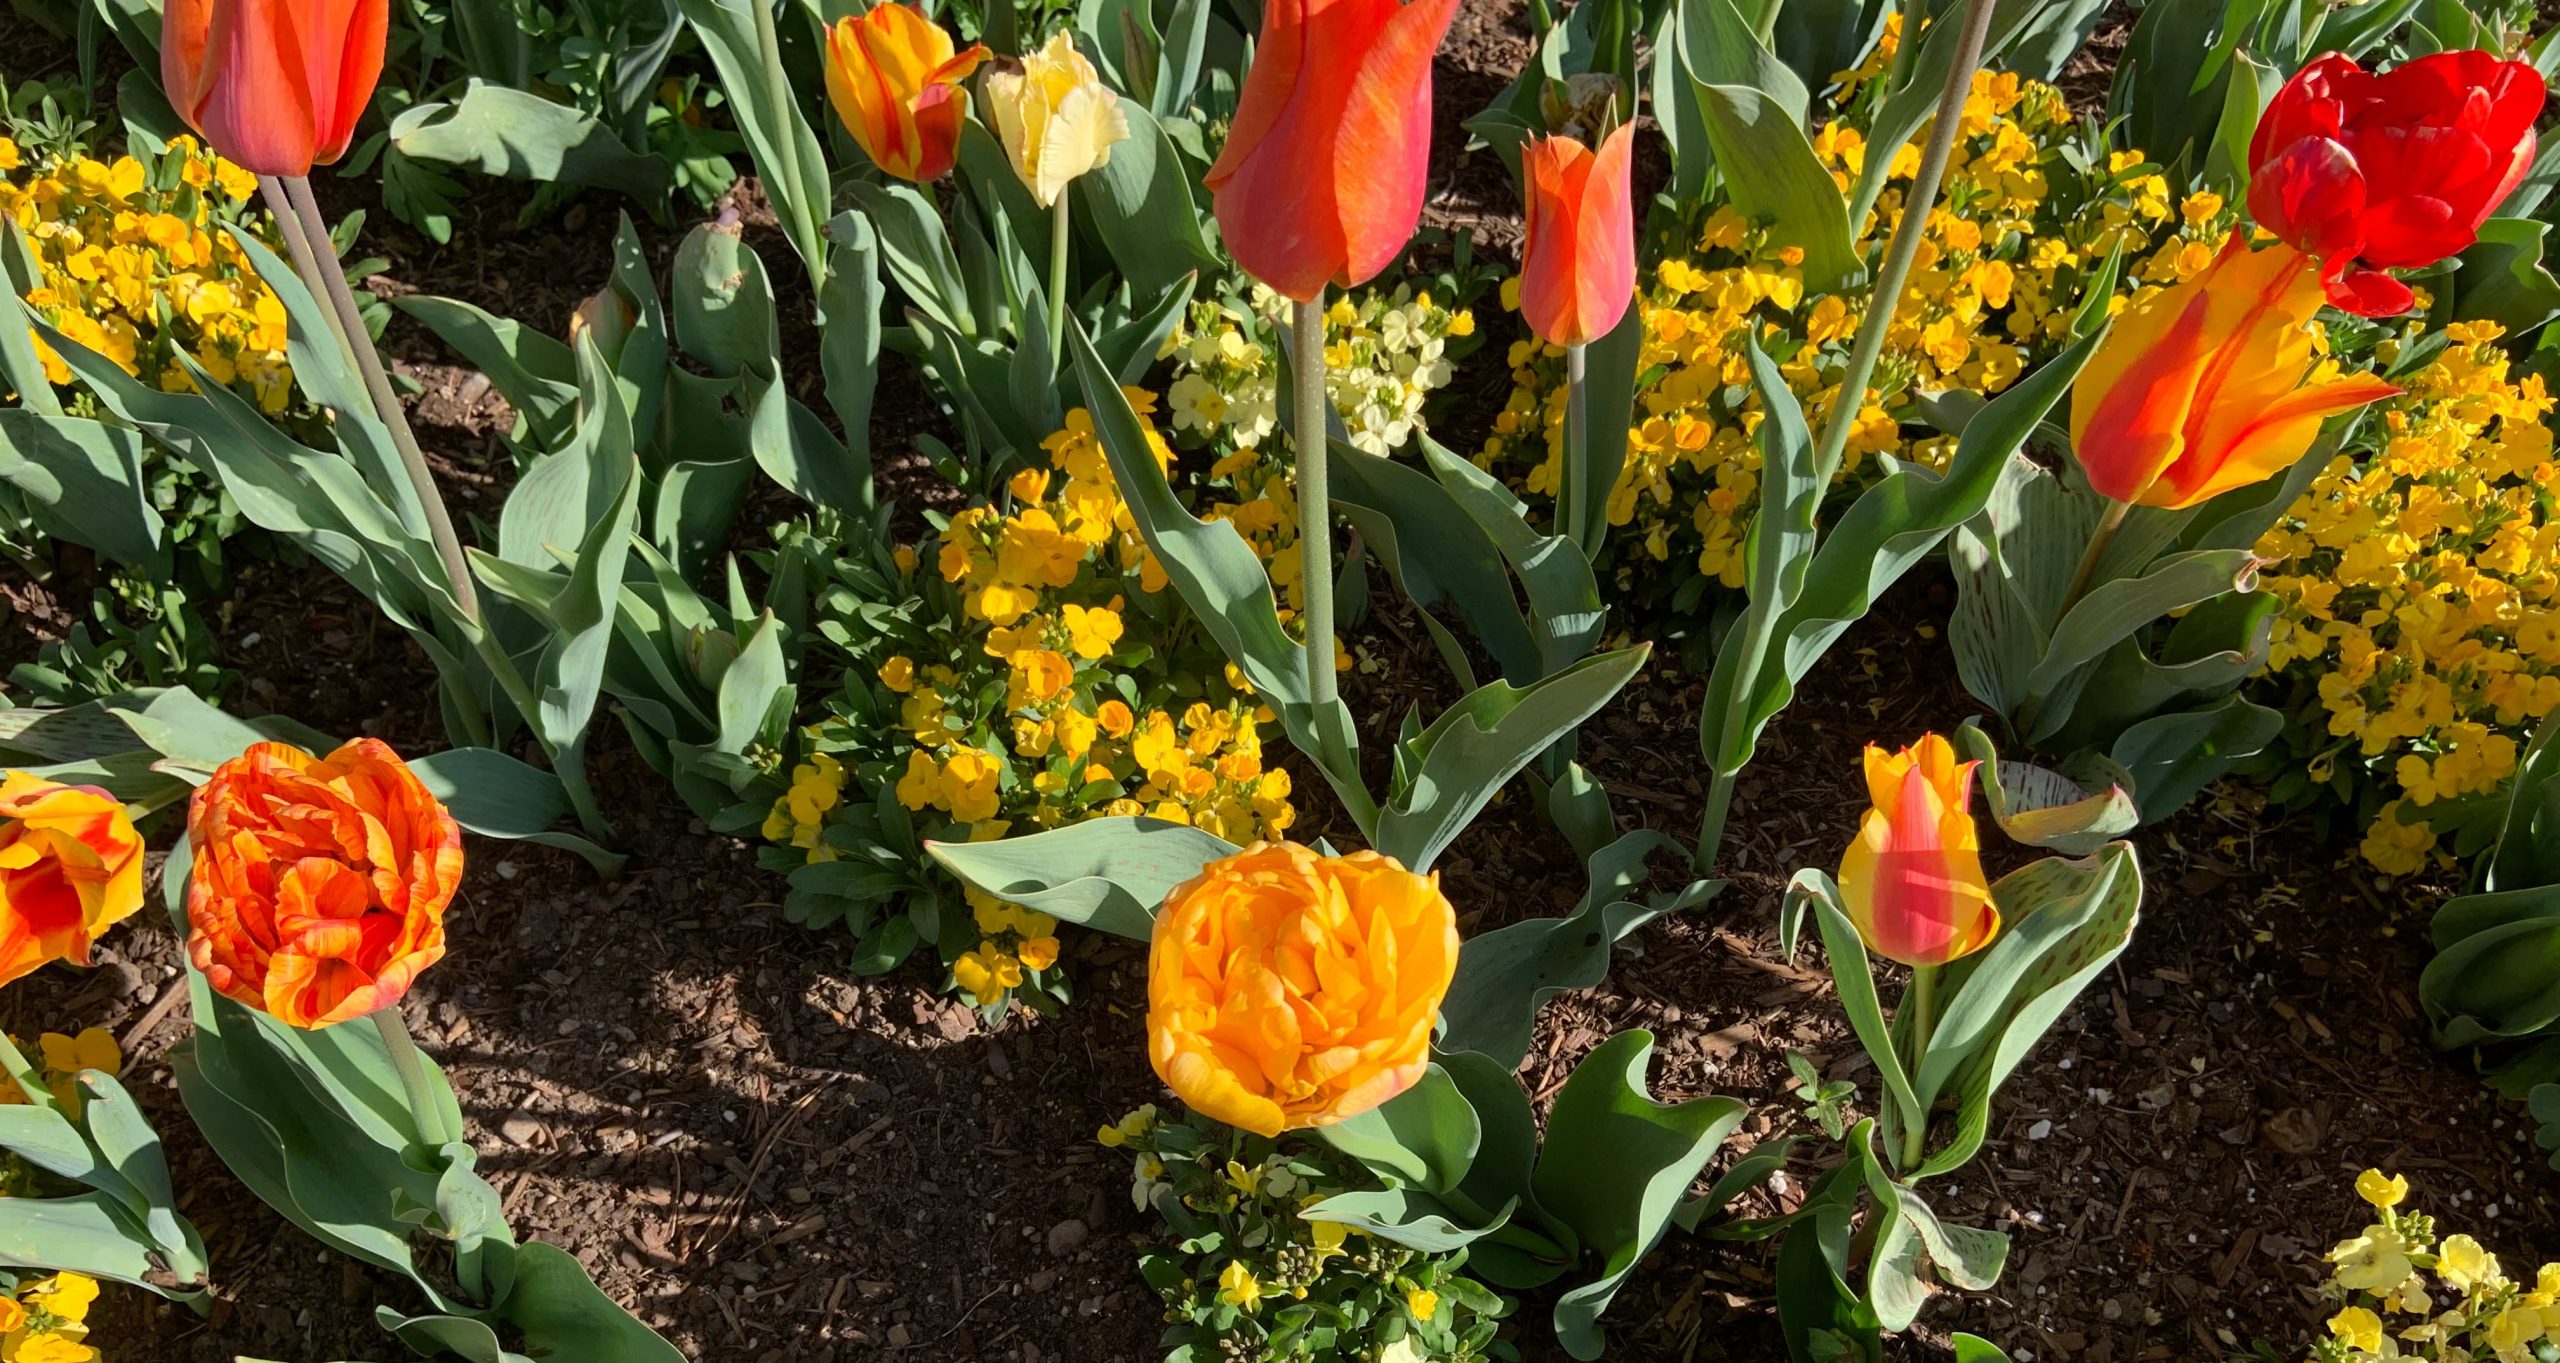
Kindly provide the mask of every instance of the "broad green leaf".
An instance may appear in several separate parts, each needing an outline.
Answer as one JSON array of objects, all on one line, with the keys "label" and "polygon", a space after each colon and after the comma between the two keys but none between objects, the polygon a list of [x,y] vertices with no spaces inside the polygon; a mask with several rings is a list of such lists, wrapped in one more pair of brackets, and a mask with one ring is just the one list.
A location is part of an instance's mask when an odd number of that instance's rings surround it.
[{"label": "broad green leaf", "polygon": [[808,123],[783,68],[772,6],[761,0],[675,0],[713,62],[728,101],[726,112],[736,121],[785,235],[802,257],[813,279],[825,277],[825,248],[822,225],[830,214],[831,180],[823,149]]},{"label": "broad green leaf", "polygon": [[2485,319],[2501,325],[2509,334],[2524,334],[2560,315],[2560,278],[2554,277],[2548,252],[2550,223],[2537,219],[2493,218],[2481,225],[2476,244],[2462,254],[2460,272],[2455,276],[2456,296],[2454,315],[2461,320]]},{"label": "broad green leaf", "polygon": [[552,1363],[687,1363],[683,1355],[605,1295],[575,1258],[548,1243],[532,1240],[514,1251],[514,1284],[497,1311],[519,1333],[525,1353]]},{"label": "broad green leaf", "polygon": [[1843,292],[1865,272],[1853,242],[1855,227],[1837,184],[1815,154],[1805,132],[1780,100],[1755,87],[1700,82],[1692,75],[1706,132],[1733,206],[1746,217],[1767,227],[1773,244],[1800,248],[1804,253],[1803,277],[1809,293]]},{"label": "broad green leaf", "polygon": [[2126,728],[2108,751],[2106,765],[2134,796],[2146,823],[2158,822],[2182,808],[2208,784],[2235,769],[2240,762],[2259,753],[2283,731],[2284,718],[2279,712],[2234,695],[2200,709],[2154,716]]},{"label": "broad green leaf", "polygon": [[14,1267],[59,1272],[68,1271],[146,1288],[181,1301],[201,1300],[202,1292],[154,1287],[154,1280],[167,1281],[158,1246],[135,1225],[128,1212],[106,1194],[94,1191],[66,1197],[11,1197],[0,1200],[0,1260]]},{"label": "broad green leaf", "polygon": [[391,121],[390,143],[403,155],[536,183],[572,183],[612,189],[644,204],[663,201],[670,183],[667,160],[653,152],[635,152],[590,113],[526,90],[487,82],[474,75],[456,101],[414,104]]},{"label": "broad green leaf", "polygon": [[[1738,773],[1753,755],[1760,730],[1783,701],[1761,697],[1758,686],[1776,629],[1802,592],[1818,546],[1816,520],[1823,489],[1815,474],[1813,439],[1800,404],[1755,339],[1746,339],[1747,360],[1764,410],[1758,436],[1762,452],[1760,504],[1749,534],[1748,606],[1718,648],[1701,711],[1700,748],[1711,771],[1723,777]],[[1704,848],[1700,857],[1712,858],[1714,848]]]},{"label": "broad green leaf", "polygon": [[1196,270],[1220,270],[1222,262],[1207,244],[1185,164],[1156,120],[1140,102],[1121,95],[1120,104],[1128,121],[1129,137],[1111,148],[1109,161],[1076,181],[1070,191],[1105,245],[1120,274],[1139,296],[1155,296]]},{"label": "broad green leaf", "polygon": [[165,525],[152,503],[142,464],[140,432],[81,417],[49,416],[25,407],[0,408],[0,478],[24,493],[27,506],[48,532],[93,549],[162,581],[171,572]]},{"label": "broad green leaf", "polygon": [[1511,777],[1526,764],[1613,699],[1649,657],[1649,643],[1592,657],[1521,689],[1496,680],[1463,697],[1417,737],[1399,745],[1398,767],[1411,776],[1380,809],[1371,843],[1418,873],[1427,869]]},{"label": "broad green leaf", "polygon": [[869,219],[849,210],[836,216],[827,227],[833,263],[821,299],[820,360],[828,403],[843,428],[848,467],[837,477],[822,471],[807,479],[810,489],[828,499],[820,503],[849,516],[866,516],[870,513],[873,465],[869,432],[876,390],[886,292],[880,277],[880,240]]},{"label": "broad green leaf", "polygon": [[2440,910],[2433,925],[2438,952],[2422,972],[2418,991],[2433,1024],[2436,1045],[2450,1049],[2560,1030],[2560,886],[2539,886],[2459,897]]},{"label": "broad green leaf", "polygon": [[1332,1147],[1356,1160],[1391,1187],[1406,1186],[1435,1195],[1447,1194],[1465,1178],[1476,1156],[1483,1133],[1475,1113],[1446,1070],[1434,1063],[1414,1085],[1376,1108],[1315,1130]]},{"label": "broad green leaf", "polygon": [[487,836],[534,842],[577,852],[602,874],[615,875],[627,859],[553,826],[575,813],[559,777],[492,748],[456,748],[409,759],[408,766],[465,829]]},{"label": "broad green leaf", "polygon": [[2540,885],[2560,885],[2560,710],[2542,720],[2511,781],[2509,805],[2501,824],[2496,849],[2480,872],[2481,889],[2490,891]]},{"label": "broad green leaf", "polygon": [[1981,786],[1996,824],[2014,841],[2075,856],[2086,856],[2138,826],[2142,817],[2131,796],[2119,785],[2093,794],[2063,774],[2022,762],[2001,762],[1987,734],[1970,721],[1959,728],[1955,742],[1966,758],[1980,763]]},{"label": "broad green leaf", "polygon": [[1577,446],[1582,453],[1581,524],[1558,528],[1581,546],[1585,560],[1597,558],[1609,532],[1608,505],[1624,466],[1641,370],[1645,326],[1642,307],[1630,304],[1618,326],[1585,348],[1584,400]]},{"label": "broad green leaf", "polygon": [[[1500,548],[1486,531],[1465,513],[1445,486],[1408,462],[1372,455],[1346,444],[1334,446],[1330,467],[1334,504],[1345,512],[1438,640],[1447,632],[1430,610],[1443,604],[1453,607],[1505,677],[1517,683],[1532,680],[1543,671],[1542,655]],[[1472,688],[1474,676],[1462,646],[1451,636],[1441,650],[1460,683]]]},{"label": "broad green leaf", "polygon": [[575,359],[567,344],[537,329],[458,300],[428,295],[408,295],[390,299],[393,306],[418,321],[489,378],[493,387],[524,417],[536,448],[554,449],[567,436],[576,400],[577,371]]},{"label": "broad green leaf", "polygon": [[1476,1243],[1508,1222],[1508,1211],[1485,1225],[1469,1224],[1428,1194],[1417,1189],[1385,1188],[1336,1194],[1305,1208],[1300,1214],[1305,1220],[1345,1224],[1392,1243],[1433,1254],[1447,1253]]},{"label": "broad green leaf", "polygon": [[[1872,965],[1861,934],[1847,914],[1837,886],[1827,874],[1811,868],[1800,870],[1788,885],[1783,913],[1790,926],[1786,934],[1792,955],[1793,926],[1808,907],[1813,911],[1841,1006],[1893,1104],[1893,1113],[1903,1122],[1922,1118],[1928,1109],[1915,1094],[1913,1077],[1907,1072],[1894,1041],[1894,1029],[1888,1025],[1874,981]],[[1898,1146],[1899,1133],[1888,1127],[1887,1143]]]},{"label": "broad green leaf", "polygon": [[1142,942],[1151,938],[1154,912],[1170,890],[1197,875],[1207,862],[1239,852],[1235,845],[1190,826],[1140,817],[1092,819],[1030,836],[975,843],[928,841],[924,847],[936,862],[983,892],[1066,920]]},{"label": "broad green leaf", "polygon": [[1598,1321],[1619,1287],[1669,1228],[1687,1187],[1749,1112],[1738,1100],[1711,1095],[1666,1105],[1651,1098],[1646,1078],[1654,1042],[1650,1033],[1636,1028],[1613,1035],[1578,1064],[1553,1103],[1533,1184],[1537,1204],[1571,1229],[1584,1249],[1600,1258],[1598,1276],[1565,1292],[1554,1308],[1554,1325],[1565,1350],[1577,1359],[1599,1359],[1605,1347]]}]

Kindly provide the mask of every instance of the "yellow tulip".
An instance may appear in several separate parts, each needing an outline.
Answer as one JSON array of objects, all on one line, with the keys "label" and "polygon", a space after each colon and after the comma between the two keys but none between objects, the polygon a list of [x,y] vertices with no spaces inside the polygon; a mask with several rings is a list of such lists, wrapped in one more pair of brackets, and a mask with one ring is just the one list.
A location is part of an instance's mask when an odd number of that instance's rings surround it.
[{"label": "yellow tulip", "polygon": [[1217,1120],[1270,1138],[1287,1130],[1331,1124],[1376,1108],[1422,1078],[1439,1009],[1454,976],[1459,946],[1454,911],[1433,877],[1422,876],[1373,851],[1329,858],[1291,843],[1259,843],[1214,862],[1168,895],[1155,924],[1150,959],[1147,1028],[1150,1059],[1158,1075],[1191,1107]]},{"label": "yellow tulip", "polygon": [[1871,951],[1912,967],[1943,965],[1987,946],[2000,929],[2000,917],[1979,860],[1978,833],[1968,805],[1977,763],[1957,762],[1953,746],[1940,735],[1928,734],[1912,747],[1891,755],[1872,744],[1864,750],[1864,771],[1873,805],[1842,862],[1839,882],[1845,909]]},{"label": "yellow tulip", "polygon": [[1042,208],[1052,207],[1071,181],[1108,163],[1111,146],[1129,137],[1129,126],[1118,99],[1064,31],[1024,59],[1019,70],[992,70],[984,81],[989,114],[1014,169]]}]

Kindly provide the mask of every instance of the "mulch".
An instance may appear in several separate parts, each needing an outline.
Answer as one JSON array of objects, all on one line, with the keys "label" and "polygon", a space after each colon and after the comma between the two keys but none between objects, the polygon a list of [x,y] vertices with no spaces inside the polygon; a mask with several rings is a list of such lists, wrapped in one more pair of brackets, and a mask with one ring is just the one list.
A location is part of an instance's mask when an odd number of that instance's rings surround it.
[{"label": "mulch", "polygon": [[[1109,1363],[1153,1357],[1162,1318],[1134,1263],[1156,1227],[1130,1207],[1125,1159],[1093,1142],[1095,1128],[1164,1093],[1142,1058],[1143,956],[1129,944],[1077,933],[1067,947],[1079,999],[1062,1014],[982,1026],[921,961],[880,979],[848,971],[849,939],[788,924],[750,846],[707,832],[604,726],[597,782],[633,863],[612,882],[551,850],[478,839],[450,921],[452,949],[405,1004],[422,1044],[447,1066],[517,1233],[570,1248],[611,1294],[697,1359]],[[2363,1223],[2349,1181],[2368,1164],[2409,1173],[2419,1201],[2515,1262],[2560,1256],[2560,1215],[2522,1115],[2428,1045],[2414,994],[2427,916],[2448,885],[2389,886],[2245,789],[2222,789],[2137,840],[2149,889],[2138,937],[2003,1091],[1982,1156],[1930,1191],[1943,1216],[2011,1234],[2012,1261],[1996,1291],[1934,1302],[1900,1351],[1935,1356],[1951,1330],[1984,1334],[2021,1358],[2115,1362],[2297,1350],[2318,1327],[2319,1254]],[[1634,1025],[1654,1032],[1656,1096],[1735,1095],[1754,1111],[1730,1150],[1806,1129],[1785,1060],[1791,1049],[1875,1097],[1817,954],[1780,956],[1775,904],[1793,869],[1835,865],[1863,804],[1855,757],[1864,741],[1901,742],[1972,715],[1942,636],[1949,584],[1924,569],[1838,644],[1743,777],[1717,900],[1637,933],[1603,987],[1550,1002],[1521,1079],[1543,1099],[1602,1037]],[[0,994],[0,1021],[18,1034],[102,1024],[126,1039],[129,1083],[168,1141],[182,1207],[208,1238],[217,1287],[207,1319],[119,1289],[101,1301],[97,1341],[112,1359],[394,1358],[373,1306],[414,1307],[409,1287],[319,1249],[230,1179],[178,1108],[165,1053],[186,1031],[178,942],[151,911],[109,936],[92,971],[48,970]],[[245,704],[423,751],[442,743],[415,649],[321,568],[269,558],[248,564],[213,617]],[[366,230],[395,287],[454,294],[527,319],[562,318],[603,279],[604,204],[517,229],[517,194],[474,195],[453,246],[425,244],[377,212]],[[1762,1360],[1777,1356],[1768,1250],[1672,1236],[1634,1275],[1611,1314],[1613,1359]],[[1585,730],[1581,750],[1627,823],[1693,838],[1706,784],[1694,737],[1703,680],[1661,659]],[[1529,52],[1517,3],[1468,4],[1442,57],[1433,221],[1483,231],[1488,252],[1516,250],[1507,178],[1448,131],[1495,94]],[[1583,888],[1570,854],[1516,786],[1449,852],[1440,869],[1468,932],[1569,907]],[[489,516],[508,479],[503,413],[473,373],[400,324],[390,335],[442,478]],[[1408,705],[1444,702],[1447,683],[1405,608],[1382,597],[1354,646],[1369,661],[1347,684],[1366,733],[1387,734]],[[911,437],[948,421],[909,396],[877,426],[894,496],[917,494]],[[1763,1205],[1790,1206],[1823,1158],[1816,1137]],[[1532,1300],[1514,1333],[1528,1359],[1558,1358]],[[44,614],[8,620],[0,659],[31,656]],[[1345,831],[1306,779],[1302,836]],[[644,224],[647,249],[663,264],[679,234]],[[1482,407],[1442,428],[1463,449]]]}]

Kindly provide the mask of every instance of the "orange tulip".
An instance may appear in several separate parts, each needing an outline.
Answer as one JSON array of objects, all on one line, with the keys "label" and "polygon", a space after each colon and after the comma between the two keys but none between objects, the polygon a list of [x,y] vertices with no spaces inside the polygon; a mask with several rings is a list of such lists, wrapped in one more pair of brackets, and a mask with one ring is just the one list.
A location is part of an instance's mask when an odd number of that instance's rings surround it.
[{"label": "orange tulip", "polygon": [[162,21],[162,79],[174,109],[223,156],[258,174],[283,177],[306,175],[314,164],[332,162],[343,155],[382,71],[387,31],[388,0],[166,0]]},{"label": "orange tulip", "polygon": [[1415,1084],[1427,1069],[1430,1039],[1456,967],[1459,944],[1453,909],[1436,883],[1373,851],[1328,858],[1295,843],[1259,843],[1212,863],[1168,895],[1155,924],[1149,967],[1148,1043],[1155,1072],[1191,1107],[1221,1122],[1266,1136],[1340,1121],[1373,1109]]},{"label": "orange tulip", "polygon": [[1522,150],[1527,235],[1520,290],[1521,314],[1538,337],[1559,346],[1583,345],[1616,327],[1632,301],[1635,287],[1635,248],[1630,177],[1633,124],[1622,124],[1604,140],[1596,155],[1575,138],[1560,136],[1535,139]]},{"label": "orange tulip", "polygon": [[982,44],[958,52],[950,35],[909,4],[883,2],[862,15],[839,20],[828,36],[825,71],[830,101],[858,144],[882,171],[916,183],[935,180],[952,169],[968,105],[968,92],[960,85],[990,54]]},{"label": "orange tulip", "polygon": [[56,959],[87,965],[92,942],[109,927],[133,913],[143,902],[144,847],[122,803],[104,789],[59,784],[14,770],[0,784],[0,985],[13,981]]},{"label": "orange tulip", "polygon": [[1267,0],[1258,42],[1227,141],[1205,180],[1228,251],[1244,270],[1286,297],[1303,302],[1317,297],[1328,281],[1347,287],[1372,278],[1399,254],[1415,229],[1424,195],[1432,115],[1431,60],[1456,12],[1457,0]]},{"label": "orange tulip", "polygon": [[2324,300],[2319,263],[2294,247],[2250,251],[2243,231],[2235,231],[2219,255],[2203,272],[2136,303],[2120,316],[2075,383],[2070,430],[2078,457],[2096,491],[2122,503],[2181,509],[2278,474],[2304,455],[2325,419],[2402,391],[2372,374],[2319,377],[2309,325]]},{"label": "orange tulip", "polygon": [[419,973],[444,955],[443,917],[464,870],[459,826],[390,747],[363,737],[319,758],[285,743],[260,743],[220,766],[192,798],[187,830],[194,857],[187,898],[190,957],[218,993],[298,1028],[325,1027],[395,1005]]},{"label": "orange tulip", "polygon": [[1845,910],[1872,952],[1912,967],[1942,965],[1988,946],[1999,930],[2001,920],[1980,862],[1977,829],[1969,809],[1976,762],[1957,763],[1951,743],[1932,732],[1911,747],[1892,755],[1871,744],[1864,751],[1865,777],[1873,805],[1841,864],[1839,883]]}]

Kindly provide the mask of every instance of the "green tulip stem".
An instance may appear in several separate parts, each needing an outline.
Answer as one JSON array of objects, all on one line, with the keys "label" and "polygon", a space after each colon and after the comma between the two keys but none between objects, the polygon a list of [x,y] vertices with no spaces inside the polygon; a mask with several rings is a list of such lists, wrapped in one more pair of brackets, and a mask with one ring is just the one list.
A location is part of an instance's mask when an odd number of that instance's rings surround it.
[{"label": "green tulip stem", "polygon": [[1564,436],[1564,454],[1557,493],[1556,533],[1568,536],[1589,556],[1595,551],[1586,537],[1584,522],[1591,514],[1582,504],[1590,454],[1585,425],[1587,406],[1586,345],[1576,344],[1566,347],[1567,407]]},{"label": "green tulip stem", "polygon": [[2054,623],[2058,623],[2083,597],[2093,583],[2100,565],[2130,512],[2130,504],[2109,498],[2105,512],[2081,558]]},{"label": "green tulip stem", "polygon": [[1308,699],[1320,740],[1319,762],[1338,779],[1358,783],[1349,753],[1341,750],[1332,715],[1339,705],[1335,663],[1333,566],[1330,535],[1324,290],[1320,287],[1314,298],[1293,304],[1295,470]]},{"label": "green tulip stem", "polygon": [[296,260],[308,286],[334,310],[341,338],[362,376],[379,420],[388,429],[416,499],[420,503],[453,595],[463,614],[477,627],[482,619],[472,578],[460,541],[430,470],[394,392],[377,350],[371,343],[328,234],[326,221],[305,177],[284,177],[282,187],[307,241],[306,260]]},{"label": "green tulip stem", "polygon": [[405,1097],[420,1137],[435,1151],[462,1139],[459,1132],[454,1131],[428,1077],[425,1063],[406,1026],[399,1004],[395,1002],[370,1015],[401,1081]]},{"label": "green tulip stem", "polygon": [[1070,241],[1070,193],[1068,187],[1062,186],[1054,205],[1050,264],[1048,338],[1053,363],[1064,364],[1064,333],[1068,306]]},{"label": "green tulip stem", "polygon": [[[1901,213],[1881,267],[1815,459],[1815,488],[1827,490],[1844,457],[1846,445],[1864,404],[1864,398],[1935,205],[1975,72],[1980,65],[1995,0],[1967,0],[1960,45],[1943,89],[1919,165],[1903,201]],[[1917,39],[1906,23],[1903,41],[1907,49]],[[1887,149],[1875,148],[1870,154],[1891,154]]]},{"label": "green tulip stem", "polygon": [[0,1030],[0,1065],[21,1090],[27,1102],[38,1107],[59,1112],[60,1107],[58,1100],[48,1087],[43,1084],[40,1071],[32,1064],[5,1030]]},{"label": "green tulip stem", "polygon": [[[1906,1074],[1917,1076],[1928,1049],[1934,1025],[1935,996],[1940,966],[1916,966],[1905,1002],[1910,1014],[1906,1038],[1909,1053],[1904,1066]],[[1901,1164],[1906,1177],[1921,1164],[1926,1152],[1928,1113],[1922,1110],[1906,1114],[1903,1122]]]},{"label": "green tulip stem", "polygon": [[[297,273],[306,282],[322,278],[318,255],[306,233],[283,183],[275,177],[262,175],[257,177],[261,192],[284,240],[292,263]],[[330,332],[344,352],[352,356],[354,352],[334,307],[323,307],[323,316]]]}]

